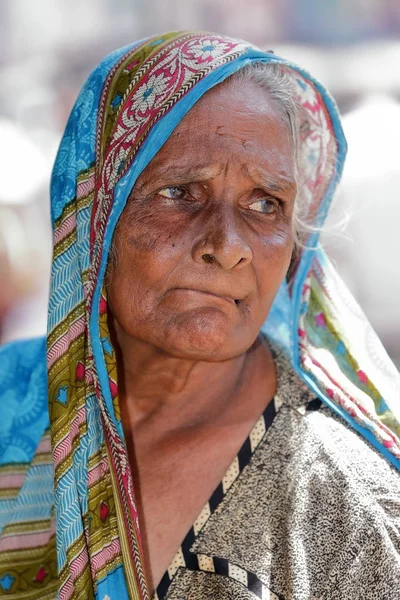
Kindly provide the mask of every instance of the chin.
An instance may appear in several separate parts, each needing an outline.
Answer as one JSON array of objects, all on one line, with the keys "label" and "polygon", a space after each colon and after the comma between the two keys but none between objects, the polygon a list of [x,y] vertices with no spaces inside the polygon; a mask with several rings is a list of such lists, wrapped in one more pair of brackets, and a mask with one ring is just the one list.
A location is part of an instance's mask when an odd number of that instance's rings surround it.
[{"label": "chin", "polygon": [[180,318],[166,324],[159,330],[163,332],[159,345],[167,352],[177,357],[219,362],[223,360],[227,360],[240,355],[250,347],[254,341],[251,330],[243,331],[243,327],[235,327],[225,315],[212,314],[206,310],[189,317],[183,314]]}]

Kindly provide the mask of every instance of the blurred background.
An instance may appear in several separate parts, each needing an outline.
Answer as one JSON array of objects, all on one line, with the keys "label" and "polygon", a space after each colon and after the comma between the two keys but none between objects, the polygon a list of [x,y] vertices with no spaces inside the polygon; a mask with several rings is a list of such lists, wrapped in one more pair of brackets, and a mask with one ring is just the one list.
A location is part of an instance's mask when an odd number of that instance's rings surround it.
[{"label": "blurred background", "polygon": [[50,172],[60,138],[75,97],[88,74],[101,58],[110,51],[142,37],[162,31],[192,28],[210,30],[243,38],[295,61],[309,70],[329,88],[338,103],[349,145],[349,154],[343,180],[324,238],[325,246],[342,276],[369,318],[396,364],[400,367],[400,105],[400,0],[206,0],[6,0],[0,0],[0,342],[44,333],[46,329],[46,311],[51,249],[48,193]]}]

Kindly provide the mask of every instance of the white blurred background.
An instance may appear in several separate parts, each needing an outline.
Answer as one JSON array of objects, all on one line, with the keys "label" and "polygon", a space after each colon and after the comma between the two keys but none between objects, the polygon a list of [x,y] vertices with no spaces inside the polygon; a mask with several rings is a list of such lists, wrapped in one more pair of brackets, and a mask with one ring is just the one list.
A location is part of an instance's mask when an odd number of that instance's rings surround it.
[{"label": "white blurred background", "polygon": [[[142,37],[167,30],[194,28],[216,31],[245,39],[289,58],[307,68],[329,88],[339,105],[349,145],[349,154],[342,185],[325,236],[325,244],[339,271],[368,316],[396,364],[400,364],[400,0],[4,0],[0,1],[0,342],[45,333],[51,244],[49,217],[49,178],[58,143],[74,100],[87,75],[102,57],[110,51]],[[337,227],[348,219],[347,228]]]}]

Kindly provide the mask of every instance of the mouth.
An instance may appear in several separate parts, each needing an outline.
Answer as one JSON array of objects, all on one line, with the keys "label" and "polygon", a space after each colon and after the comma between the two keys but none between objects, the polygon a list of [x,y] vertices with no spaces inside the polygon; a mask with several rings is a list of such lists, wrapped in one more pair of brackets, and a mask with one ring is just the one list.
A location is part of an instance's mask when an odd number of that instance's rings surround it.
[{"label": "mouth", "polygon": [[175,288],[176,290],[180,290],[191,293],[200,294],[204,295],[205,296],[209,296],[223,300],[229,303],[237,306],[240,304],[241,300],[236,298],[215,293],[210,291],[194,289],[195,288]]}]

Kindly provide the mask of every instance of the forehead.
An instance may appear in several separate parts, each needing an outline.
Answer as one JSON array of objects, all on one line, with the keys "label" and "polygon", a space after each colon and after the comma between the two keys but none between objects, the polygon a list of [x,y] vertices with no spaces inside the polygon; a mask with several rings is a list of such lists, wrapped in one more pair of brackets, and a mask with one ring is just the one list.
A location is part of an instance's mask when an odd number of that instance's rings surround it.
[{"label": "forehead", "polygon": [[206,93],[192,108],[182,120],[149,165],[152,170],[174,165],[182,170],[186,165],[192,169],[199,163],[203,164],[229,161],[244,164],[251,164],[274,171],[285,173],[290,176],[294,172],[293,143],[289,130],[280,110],[268,96],[268,92],[257,85],[227,82],[216,86]]}]

